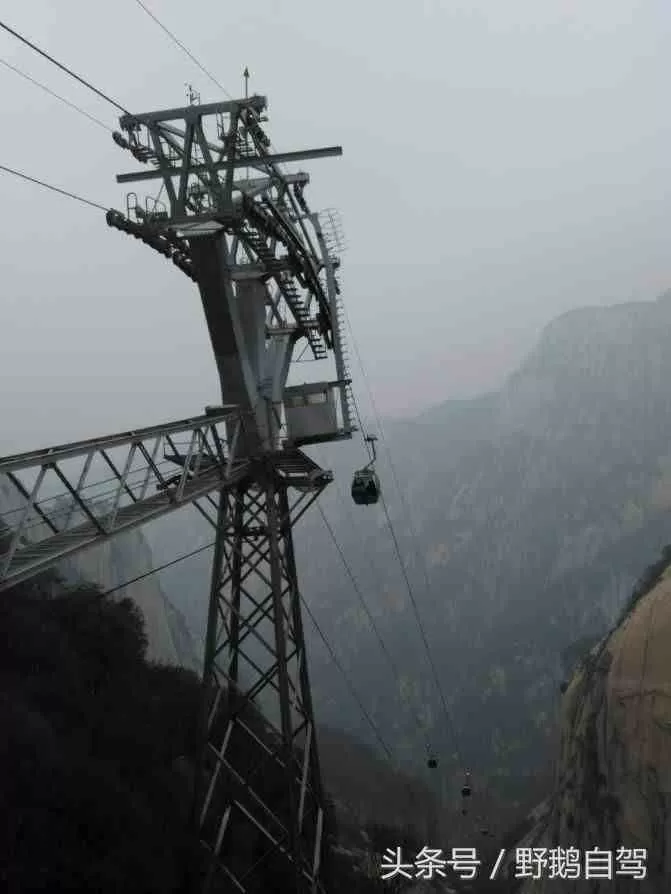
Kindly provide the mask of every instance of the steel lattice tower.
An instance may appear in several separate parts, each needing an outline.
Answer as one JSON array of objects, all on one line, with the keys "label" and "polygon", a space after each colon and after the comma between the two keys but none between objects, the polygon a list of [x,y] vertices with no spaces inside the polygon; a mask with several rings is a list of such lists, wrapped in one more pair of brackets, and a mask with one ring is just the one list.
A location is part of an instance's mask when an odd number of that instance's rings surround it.
[{"label": "steel lattice tower", "polygon": [[[212,855],[211,872],[230,875],[229,864],[236,864],[234,833],[226,852],[226,834],[233,828],[240,846],[243,836],[261,832],[267,852],[279,848],[292,861],[297,890],[312,890],[319,876],[322,845],[323,803],[291,530],[298,513],[289,504],[286,485],[271,462],[246,482],[222,497],[218,530],[222,532],[214,560],[206,664],[211,702],[207,720],[207,754],[204,764],[208,781],[199,819],[204,842]],[[253,780],[264,764],[272,769],[273,776],[283,779],[286,797],[282,802],[284,816],[268,806]],[[271,696],[264,704],[266,718],[274,717],[271,749],[245,719],[245,707],[265,691]],[[227,808],[222,816],[215,803],[218,792],[230,785],[250,788],[247,797],[222,796]],[[217,726],[215,722],[219,700],[227,697],[226,722]],[[255,659],[249,654],[257,643],[266,660]],[[252,597],[253,582],[259,581],[260,597]],[[245,767],[240,767],[240,751],[246,751]],[[250,871],[241,859],[244,872]]]},{"label": "steel lattice tower", "polygon": [[[352,425],[337,273],[340,236],[334,216],[312,213],[304,199],[307,173],[284,174],[281,163],[342,154],[339,147],[273,154],[263,127],[266,98],[254,96],[238,100],[122,117],[114,140],[148,168],[116,177],[120,183],[160,179],[166,202],[127,195],[126,212],[108,211],[107,224],[135,236],[166,257],[197,284],[220,378],[222,404],[193,419],[1,459],[0,474],[16,494],[17,512],[0,559],[0,588],[26,579],[78,551],[193,501],[216,529],[204,658],[202,731],[194,814],[202,850],[197,884],[205,891],[260,892],[270,866],[282,891],[325,892],[322,865],[324,846],[324,806],[293,543],[293,526],[332,478],[301,450],[304,445],[351,437]],[[335,377],[289,386],[288,376],[301,351],[308,351],[320,370],[333,362]],[[113,499],[99,500],[89,481],[103,465],[117,483]],[[42,503],[48,478],[67,490],[70,504],[48,511]],[[177,471],[164,473],[165,460]],[[213,517],[203,499],[217,510]]]}]

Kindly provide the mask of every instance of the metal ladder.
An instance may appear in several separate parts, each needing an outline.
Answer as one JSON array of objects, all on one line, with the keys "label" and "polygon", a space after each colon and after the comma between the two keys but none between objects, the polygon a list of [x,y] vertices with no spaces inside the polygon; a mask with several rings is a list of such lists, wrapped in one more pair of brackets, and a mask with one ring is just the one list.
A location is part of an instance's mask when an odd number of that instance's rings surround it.
[{"label": "metal ladder", "polygon": [[244,231],[242,235],[247,244],[252,248],[269,273],[277,274],[276,278],[282,293],[288,305],[305,334],[312,349],[315,359],[324,359],[328,356],[327,351],[318,330],[318,323],[310,314],[309,310],[297,287],[293,278],[286,275],[280,275],[280,271],[284,270],[285,262],[277,259],[267,246],[264,238],[258,231],[250,229]]},{"label": "metal ladder", "polygon": [[349,353],[347,347],[347,343],[345,329],[345,315],[343,303],[340,294],[339,290],[337,290],[335,299],[336,317],[334,324],[337,328],[343,364],[343,370],[345,382],[345,394],[347,405],[346,412],[349,419],[344,421],[353,424],[356,409],[351,382],[351,373],[349,363]]}]

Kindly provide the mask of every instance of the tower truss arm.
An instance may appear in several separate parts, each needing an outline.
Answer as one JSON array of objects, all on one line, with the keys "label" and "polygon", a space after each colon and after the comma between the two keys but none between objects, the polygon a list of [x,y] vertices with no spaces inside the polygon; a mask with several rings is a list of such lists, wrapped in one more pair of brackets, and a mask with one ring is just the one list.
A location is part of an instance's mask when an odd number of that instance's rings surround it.
[{"label": "tower truss arm", "polygon": [[[231,168],[235,169],[250,166],[248,158],[238,158],[229,163],[225,160],[212,162],[211,164],[202,164],[192,165],[187,168],[181,165],[165,165],[163,169],[117,175],[117,181],[121,183],[142,181],[193,174],[200,175],[206,173],[210,175],[214,172]],[[327,157],[335,157],[342,154],[342,149],[338,146],[271,154],[266,157],[266,164],[275,164]]]},{"label": "tower truss arm", "polygon": [[0,517],[0,591],[55,565],[63,558],[188,504],[214,490],[232,486],[248,474],[249,460],[237,456],[237,448],[245,417],[234,408],[203,416],[25,453],[0,459],[0,483],[4,505],[9,507]]},{"label": "tower truss arm", "polygon": [[[224,492],[256,474],[257,461],[241,455],[237,447],[243,439],[245,416],[234,409],[220,409],[199,417],[0,458],[0,489],[6,509],[0,516],[0,591],[58,564],[63,559],[216,492]],[[333,477],[299,450],[285,450],[271,457],[282,486],[298,488],[300,504],[305,494],[328,483]],[[201,509],[206,518],[216,527],[216,518]]]},{"label": "tower truss arm", "polygon": [[[338,322],[333,270],[337,260],[316,231],[318,215],[311,213],[303,193],[310,176],[302,172],[287,174],[279,167],[282,162],[341,155],[340,146],[280,153],[270,151],[270,141],[263,128],[266,98],[254,96],[245,99],[122,116],[115,141],[151,170],[117,176],[120,183],[160,179],[163,202],[147,197],[143,203],[134,192],[127,195],[127,215],[110,211],[107,223],[140,238],[171,261],[197,283],[221,383],[222,403],[238,405],[252,420],[240,451],[252,455],[279,450],[282,444],[296,445],[348,438],[354,429],[346,390],[343,334]],[[328,378],[306,383],[304,392],[286,386],[292,364],[303,357],[306,347],[315,361],[335,360],[333,372]]]}]

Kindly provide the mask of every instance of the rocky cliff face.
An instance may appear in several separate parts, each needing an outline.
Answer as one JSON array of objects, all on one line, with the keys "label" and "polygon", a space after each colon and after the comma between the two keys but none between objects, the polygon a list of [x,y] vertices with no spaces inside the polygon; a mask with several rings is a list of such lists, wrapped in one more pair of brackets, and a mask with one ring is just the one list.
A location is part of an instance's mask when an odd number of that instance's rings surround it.
[{"label": "rocky cliff face", "polygon": [[[198,670],[200,661],[198,651],[183,616],[170,602],[163,591],[157,577],[152,575],[125,586],[121,586],[124,582],[140,576],[154,567],[151,549],[141,529],[135,529],[94,548],[79,553],[61,562],[55,569],[59,576],[69,582],[86,581],[96,584],[103,590],[115,590],[109,597],[119,601],[124,598],[131,598],[139,607],[143,616],[148,643],[147,656],[149,660]],[[9,524],[20,505],[20,500],[5,481],[0,480],[0,522],[5,517]],[[40,524],[32,524],[28,529],[38,533]],[[52,504],[51,512],[59,512],[58,501]]]},{"label": "rocky cliff face", "polygon": [[[657,567],[656,581],[648,592],[638,592],[623,620],[582,660],[565,693],[561,709],[560,746],[555,789],[549,800],[540,807],[530,831],[516,846],[542,848],[573,847],[583,852],[596,847],[616,853],[619,848],[646,849],[647,879],[641,880],[625,876],[614,877],[612,882],[601,882],[615,892],[662,892],[671,889],[671,655],[668,648],[671,635],[671,570],[668,550],[661,570]],[[600,890],[585,879],[551,882],[547,877],[523,883],[522,893],[541,892],[560,883],[564,892]]]},{"label": "rocky cliff face", "polygon": [[125,586],[120,586],[126,581],[137,577],[152,569],[154,563],[149,545],[140,529],[121,535],[98,547],[83,552],[63,562],[56,570],[70,581],[83,580],[95,582],[104,590],[116,590],[110,597],[119,600],[127,596],[137,604],[143,615],[148,642],[147,656],[149,660],[198,670],[200,664],[196,645],[189,631],[183,616],[168,600],[156,576],[152,575]]},{"label": "rocky cliff face", "polygon": [[[580,638],[601,639],[616,620],[639,573],[671,539],[671,352],[671,295],[658,300],[572,311],[549,324],[534,351],[499,391],[472,400],[449,401],[413,419],[386,426],[386,442],[394,455],[392,470],[381,442],[377,468],[465,761],[504,801],[514,797],[549,759],[553,748],[559,684],[565,675],[561,654]],[[301,590],[395,756],[415,772],[424,771],[427,739],[439,756],[442,776],[433,783],[457,803],[462,773],[436,691],[382,508],[353,506],[348,492],[353,471],[368,461],[360,442],[356,440],[309,451],[336,475],[320,502],[401,676],[399,686],[383,657],[338,553],[316,510],[307,513],[295,532]],[[306,620],[313,699],[318,721],[372,743],[371,733],[324,648]],[[192,630],[203,632],[210,555],[204,553],[165,576],[171,599],[184,612]],[[173,557],[212,538],[204,522],[187,520],[185,509],[152,545],[155,556]],[[413,538],[394,480],[401,484],[417,538]]]},{"label": "rocky cliff face", "polygon": [[[582,636],[601,638],[617,618],[638,574],[671,538],[671,465],[668,446],[671,440],[671,356],[666,348],[671,332],[671,295],[653,301],[572,311],[547,326],[533,352],[499,392],[468,401],[450,401],[413,420],[388,427],[387,438],[412,517],[423,562],[419,560],[382,445],[379,465],[383,486],[461,742],[470,765],[489,775],[499,790],[512,792],[525,773],[539,769],[554,741],[554,717],[564,649]],[[424,709],[430,736],[448,760],[453,746],[441,723],[439,707],[381,511],[344,506],[332,487],[325,492],[323,504],[389,646],[406,674],[401,698],[390,690],[390,674],[370,658],[371,635],[330,541],[317,522],[303,529],[298,548],[303,585],[323,626],[337,640],[350,672],[370,694],[379,723],[400,750],[423,754],[418,739],[412,744],[401,706],[420,705]],[[327,722],[336,723],[325,694],[336,689],[335,675],[316,653],[312,675]],[[326,456],[344,493],[355,459],[344,469],[334,447]],[[429,587],[421,565],[428,565]]]}]

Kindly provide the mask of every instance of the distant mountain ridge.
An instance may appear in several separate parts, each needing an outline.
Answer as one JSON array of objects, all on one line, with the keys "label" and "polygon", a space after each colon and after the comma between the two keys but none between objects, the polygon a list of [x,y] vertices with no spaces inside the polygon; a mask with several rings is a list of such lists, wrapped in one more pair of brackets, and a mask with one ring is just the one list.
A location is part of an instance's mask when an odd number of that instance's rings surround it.
[{"label": "distant mountain ridge", "polygon": [[[507,776],[521,777],[543,763],[550,744],[563,649],[581,636],[601,634],[614,621],[639,572],[671,536],[671,463],[671,357],[666,349],[671,337],[671,292],[654,301],[570,311],[548,325],[531,354],[500,390],[472,400],[449,401],[411,420],[387,425],[387,436],[432,583],[428,594],[383,453],[379,466],[391,512],[401,532],[404,554],[456,723],[460,726],[471,762],[504,783]],[[367,591],[385,638],[394,643],[401,666],[414,668],[419,697],[437,703],[419,646],[407,641],[415,625],[388,547],[377,535],[384,523],[375,511],[350,526],[351,513],[333,498],[329,507],[346,555],[361,553],[360,530],[367,528],[367,559],[354,560],[358,576],[365,578],[373,560],[385,565],[381,585]],[[326,538],[313,535],[303,555],[303,588],[331,614],[326,628],[339,630],[353,673],[375,693],[375,677],[363,662],[370,631],[337,618],[348,587]],[[312,677],[325,691],[335,685],[335,675],[322,664]],[[443,749],[452,750],[435,707],[431,719]],[[391,696],[386,699],[384,723],[400,735]],[[337,479],[348,472],[336,464]],[[370,556],[373,541],[379,555]]]},{"label": "distant mountain ridge", "polygon": [[[446,726],[381,507],[353,507],[348,492],[352,471],[368,461],[358,440],[308,451],[335,474],[335,483],[325,490],[320,502],[401,675],[400,687],[384,661],[340,557],[316,511],[309,512],[295,530],[301,589],[377,725],[403,766],[425,773],[426,743],[439,752],[441,771],[435,782],[450,803],[458,804],[460,765],[465,761],[502,796],[511,797],[550,759],[560,683],[564,675],[562,654],[576,639],[603,635],[617,617],[637,576],[671,537],[671,354],[671,292],[657,300],[574,310],[547,325],[533,351],[501,389],[471,400],[448,401],[412,419],[386,424],[386,441],[393,455],[393,471],[382,442],[378,467],[402,554],[428,636],[460,748]],[[374,744],[374,737],[310,625],[306,622],[317,720]],[[202,635],[210,556],[206,553],[165,583],[171,598],[184,613],[196,636]],[[188,529],[174,519],[174,530],[153,546],[166,554],[198,545],[206,534],[189,523]],[[396,493],[395,477],[401,482],[422,558],[418,559],[403,506]]]}]

